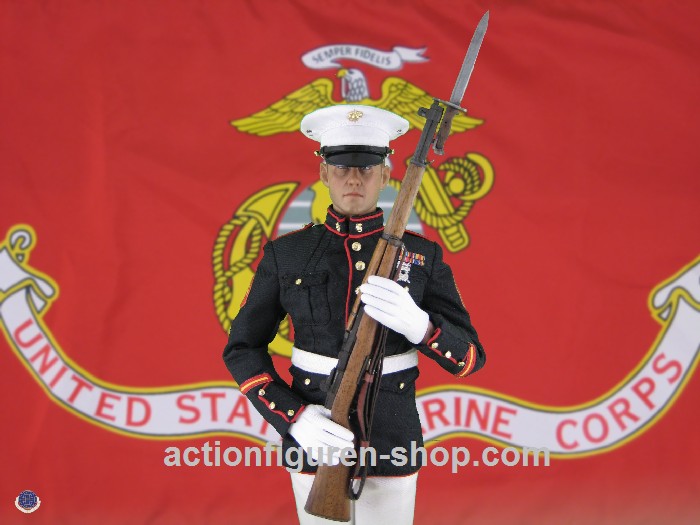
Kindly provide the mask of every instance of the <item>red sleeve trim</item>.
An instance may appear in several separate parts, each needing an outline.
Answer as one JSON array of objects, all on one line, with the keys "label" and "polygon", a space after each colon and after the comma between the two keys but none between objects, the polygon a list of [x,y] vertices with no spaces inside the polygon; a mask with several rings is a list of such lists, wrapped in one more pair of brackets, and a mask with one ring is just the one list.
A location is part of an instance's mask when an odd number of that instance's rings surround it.
[{"label": "red sleeve trim", "polygon": [[458,377],[464,377],[470,373],[473,369],[475,365],[476,359],[476,350],[474,345],[470,342],[467,354],[465,358],[465,364],[464,369],[455,375]]},{"label": "red sleeve trim", "polygon": [[296,422],[296,421],[304,410],[305,410],[307,405],[302,405],[296,413],[294,417],[292,418],[290,422],[292,423]]},{"label": "red sleeve trim", "polygon": [[239,387],[242,394],[246,394],[253,388],[257,386],[261,386],[270,382],[272,382],[272,378],[269,373],[265,373],[260,375],[255,376],[243,382]]},{"label": "red sleeve trim", "polygon": [[[265,398],[266,397],[258,396],[258,400],[259,399],[264,403],[265,403],[269,410],[274,413],[277,414],[283,418],[286,422],[290,423],[295,419],[290,419],[290,416],[285,412],[278,410],[270,408],[270,404],[272,403]],[[295,417],[299,415],[295,412]]]},{"label": "red sleeve trim", "polygon": [[435,353],[440,357],[444,359],[447,359],[453,363],[457,364],[458,361],[451,355],[451,351],[449,358],[446,354],[448,353],[444,349],[434,348],[432,347],[432,343],[438,338],[441,333],[441,329],[437,328],[431,338],[425,343],[427,347]]},{"label": "red sleeve trim", "polygon": [[428,340],[426,344],[429,345],[437,339],[441,332],[441,328],[437,328],[434,332],[431,338]]},{"label": "red sleeve trim", "polygon": [[441,328],[436,328],[431,338],[425,343],[430,350],[437,354],[441,357],[444,357],[441,351],[437,348],[433,348],[431,345],[439,336],[441,332]]}]

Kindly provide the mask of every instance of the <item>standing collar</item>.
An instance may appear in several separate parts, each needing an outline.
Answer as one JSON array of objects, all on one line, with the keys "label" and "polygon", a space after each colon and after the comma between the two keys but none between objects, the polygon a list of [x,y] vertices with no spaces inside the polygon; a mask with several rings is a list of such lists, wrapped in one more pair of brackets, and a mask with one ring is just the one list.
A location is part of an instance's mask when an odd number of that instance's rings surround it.
[{"label": "standing collar", "polygon": [[328,207],[325,223],[326,228],[338,235],[345,236],[362,236],[378,232],[384,229],[383,212],[382,208],[377,208],[372,212],[367,214],[356,216],[347,216],[341,215],[334,211],[332,205]]}]

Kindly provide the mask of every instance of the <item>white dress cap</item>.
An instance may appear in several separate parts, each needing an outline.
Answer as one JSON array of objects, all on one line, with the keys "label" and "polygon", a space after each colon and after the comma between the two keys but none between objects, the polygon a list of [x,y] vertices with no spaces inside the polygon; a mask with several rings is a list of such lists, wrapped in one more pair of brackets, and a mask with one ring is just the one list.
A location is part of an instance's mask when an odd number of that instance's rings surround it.
[{"label": "white dress cap", "polygon": [[305,116],[301,122],[301,130],[304,135],[313,140],[320,142],[320,147],[331,146],[360,145],[366,146],[388,147],[390,141],[406,133],[409,128],[409,122],[402,117],[389,111],[372,106],[343,104],[319,109]]}]

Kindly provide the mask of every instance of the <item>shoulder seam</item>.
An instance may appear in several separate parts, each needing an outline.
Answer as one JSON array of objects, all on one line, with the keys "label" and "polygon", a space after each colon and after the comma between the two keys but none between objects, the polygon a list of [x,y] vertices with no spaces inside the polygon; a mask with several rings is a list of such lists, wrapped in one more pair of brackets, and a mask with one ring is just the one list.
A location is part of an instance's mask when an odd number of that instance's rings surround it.
[{"label": "shoulder seam", "polygon": [[308,229],[315,225],[312,221],[303,226],[302,228],[288,232],[275,238],[274,240],[277,240],[283,238],[292,234],[298,233]]},{"label": "shoulder seam", "polygon": [[432,240],[421,234],[417,232],[410,230],[407,229],[403,232],[409,234],[422,238],[431,242],[433,242]]}]

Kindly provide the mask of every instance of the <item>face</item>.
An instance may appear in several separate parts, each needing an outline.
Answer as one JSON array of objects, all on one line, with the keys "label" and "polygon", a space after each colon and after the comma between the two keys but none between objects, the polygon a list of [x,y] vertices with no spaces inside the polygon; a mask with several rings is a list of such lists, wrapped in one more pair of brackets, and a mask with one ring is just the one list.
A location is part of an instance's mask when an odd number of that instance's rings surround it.
[{"label": "face", "polygon": [[351,167],[343,167],[322,163],[320,167],[320,179],[329,189],[334,210],[343,215],[362,215],[374,211],[377,205],[380,191],[387,185],[390,175],[389,168],[382,164],[363,168]]}]

